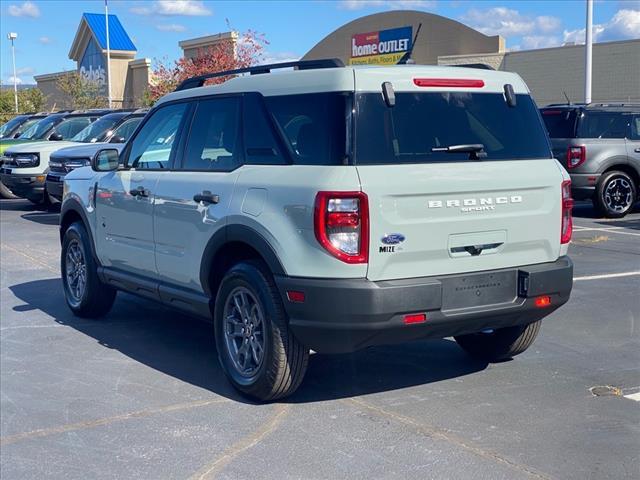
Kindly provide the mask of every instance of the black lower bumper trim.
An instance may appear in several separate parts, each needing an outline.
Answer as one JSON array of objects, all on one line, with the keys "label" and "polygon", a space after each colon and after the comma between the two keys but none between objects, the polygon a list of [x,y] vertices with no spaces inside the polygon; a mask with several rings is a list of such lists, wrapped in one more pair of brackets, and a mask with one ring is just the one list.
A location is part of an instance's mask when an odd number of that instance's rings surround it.
[{"label": "black lower bumper trim", "polygon": [[62,200],[63,194],[63,186],[64,176],[60,177],[56,176],[57,175],[48,174],[46,178],[46,189],[47,193],[58,200]]},{"label": "black lower bumper trim", "polygon": [[[364,279],[316,279],[276,276],[275,280],[281,294],[289,319],[291,329],[299,340],[316,351],[323,353],[344,353],[375,345],[390,344],[425,338],[440,338],[517,325],[524,325],[543,318],[568,301],[572,287],[573,265],[569,257],[562,257],[555,262],[464,275],[455,275],[375,282]],[[513,271],[512,295],[499,303],[475,304],[464,296],[478,293],[471,291],[460,293],[460,308],[456,307],[449,289],[464,279]],[[403,316],[412,313],[426,313],[427,322],[405,325]],[[295,303],[288,301],[286,292],[290,290],[305,292],[305,303]],[[535,298],[542,295],[551,297],[551,305],[541,308],[535,306]]]},{"label": "black lower bumper trim", "polygon": [[3,184],[19,197],[26,198],[35,199],[42,196],[45,190],[45,179],[44,174],[38,174],[34,175],[30,174],[14,174],[16,173],[7,174],[3,173],[0,177]]}]

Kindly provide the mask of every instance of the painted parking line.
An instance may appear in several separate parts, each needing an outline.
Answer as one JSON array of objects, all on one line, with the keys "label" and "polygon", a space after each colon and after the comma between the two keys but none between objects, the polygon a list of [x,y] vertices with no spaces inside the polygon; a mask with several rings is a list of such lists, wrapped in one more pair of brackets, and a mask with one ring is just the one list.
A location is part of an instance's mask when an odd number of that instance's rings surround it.
[{"label": "painted parking line", "polygon": [[574,277],[574,281],[596,280],[601,279],[615,278],[635,276],[640,276],[640,271],[632,271],[630,272],[613,273],[607,274],[591,275],[578,277]]},{"label": "painted parking line", "polygon": [[582,232],[595,231],[611,233],[625,235],[640,236],[640,233],[636,233],[632,232],[624,231],[624,227],[603,227],[599,228],[595,227],[584,227],[574,226],[574,232]]},{"label": "painted parking line", "polygon": [[636,392],[636,393],[626,395],[622,395],[624,396],[624,398],[630,399],[635,401],[640,402],[640,392]]}]

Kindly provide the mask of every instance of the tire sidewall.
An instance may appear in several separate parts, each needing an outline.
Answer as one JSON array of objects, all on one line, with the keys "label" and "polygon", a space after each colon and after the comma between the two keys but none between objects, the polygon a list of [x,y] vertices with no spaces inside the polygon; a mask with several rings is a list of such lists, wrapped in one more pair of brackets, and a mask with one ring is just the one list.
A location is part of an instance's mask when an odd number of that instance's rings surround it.
[{"label": "tire sidewall", "polygon": [[[637,199],[637,191],[636,186],[632,178],[626,173],[619,171],[614,171],[606,174],[602,177],[599,183],[597,193],[597,201],[601,211],[607,218],[619,218],[624,216],[631,212]],[[632,201],[628,208],[621,212],[609,209],[604,197],[605,196],[606,188],[609,183],[618,178],[623,178],[630,183],[632,191]]]},{"label": "tire sidewall", "polygon": [[[274,333],[273,320],[277,313],[269,294],[263,277],[257,267],[249,263],[240,263],[231,268],[223,279],[217,292],[214,310],[214,332],[219,361],[223,367],[224,373],[237,388],[248,393],[261,389],[267,379],[269,366],[273,360],[274,346]],[[250,377],[243,376],[236,370],[226,344],[223,318],[225,305],[231,292],[238,286],[242,286],[248,289],[259,303],[264,315],[264,327],[265,336],[263,361],[256,373]]]}]

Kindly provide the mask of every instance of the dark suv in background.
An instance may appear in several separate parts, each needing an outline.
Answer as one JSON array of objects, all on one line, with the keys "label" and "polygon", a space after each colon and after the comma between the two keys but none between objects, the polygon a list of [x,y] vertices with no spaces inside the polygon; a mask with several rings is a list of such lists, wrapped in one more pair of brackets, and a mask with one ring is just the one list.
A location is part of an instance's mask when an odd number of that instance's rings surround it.
[{"label": "dark suv in background", "polygon": [[583,104],[551,105],[540,109],[550,137],[554,156],[560,161],[570,174],[572,182],[572,192],[574,199],[581,200],[591,199],[598,212],[607,218],[620,218],[631,212],[638,197],[640,178],[640,104],[616,103]]}]

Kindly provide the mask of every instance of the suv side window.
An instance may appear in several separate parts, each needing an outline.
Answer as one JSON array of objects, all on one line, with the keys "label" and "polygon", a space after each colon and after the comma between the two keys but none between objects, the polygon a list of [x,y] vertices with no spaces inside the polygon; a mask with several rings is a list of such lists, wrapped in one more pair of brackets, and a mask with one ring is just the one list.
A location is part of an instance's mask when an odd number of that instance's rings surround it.
[{"label": "suv side window", "polygon": [[193,118],[182,168],[186,170],[205,171],[230,171],[241,165],[241,157],[238,142],[239,122],[240,118],[239,111],[239,98],[232,98],[228,97],[204,100],[199,102]]},{"label": "suv side window", "polygon": [[73,137],[82,130],[86,127],[92,123],[95,118],[85,117],[77,117],[79,118],[74,118],[64,121],[58,126],[56,127],[55,131],[61,135],[65,139],[69,139]]},{"label": "suv side window", "polygon": [[245,163],[256,165],[283,165],[287,163],[283,156],[279,143],[276,139],[261,95],[257,94],[248,94],[243,97],[243,141],[245,149]]},{"label": "suv side window", "polygon": [[112,134],[112,137],[118,136],[123,138],[126,142],[131,136],[139,124],[142,120],[142,116],[137,118],[133,118],[125,121],[114,130]]},{"label": "suv side window", "polygon": [[265,97],[265,102],[267,107],[276,120],[295,154],[294,163],[308,165],[342,165],[346,155],[346,95],[338,92],[303,94]]},{"label": "suv side window", "polygon": [[630,140],[640,140],[640,115],[634,115],[631,121],[630,136]]},{"label": "suv side window", "polygon": [[625,138],[627,133],[627,128],[629,117],[619,112],[589,111],[585,111],[579,125],[577,138]]},{"label": "suv side window", "polygon": [[190,105],[186,103],[180,103],[161,107],[148,119],[131,143],[127,164],[136,169],[166,169],[170,167],[170,161],[177,145],[175,141],[183,119]]}]

